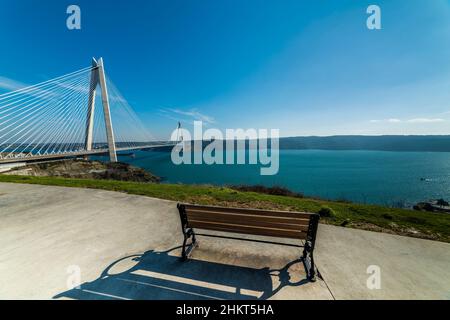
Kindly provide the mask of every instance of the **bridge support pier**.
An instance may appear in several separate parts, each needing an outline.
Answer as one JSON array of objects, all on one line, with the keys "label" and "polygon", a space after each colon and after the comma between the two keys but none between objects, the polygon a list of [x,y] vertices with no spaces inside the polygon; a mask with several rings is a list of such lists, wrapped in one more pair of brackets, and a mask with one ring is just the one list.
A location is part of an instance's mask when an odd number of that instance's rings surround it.
[{"label": "bridge support pier", "polygon": [[91,79],[88,106],[88,111],[86,125],[85,147],[87,151],[91,151],[93,142],[93,131],[95,108],[96,89],[98,84],[100,85],[106,133],[110,160],[112,162],[117,162],[117,156],[114,135],[110,111],[110,108],[108,92],[104,67],[103,60],[101,57],[97,62],[93,57],[92,63],[93,69],[91,75]]}]

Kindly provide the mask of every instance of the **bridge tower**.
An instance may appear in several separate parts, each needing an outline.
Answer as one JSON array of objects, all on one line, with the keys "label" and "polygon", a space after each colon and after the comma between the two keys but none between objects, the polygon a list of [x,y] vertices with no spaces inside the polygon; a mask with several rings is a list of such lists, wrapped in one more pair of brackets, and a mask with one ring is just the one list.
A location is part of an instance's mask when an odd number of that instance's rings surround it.
[{"label": "bridge tower", "polygon": [[89,92],[88,105],[88,112],[86,120],[85,149],[91,152],[93,145],[93,132],[95,108],[96,89],[98,85],[100,86],[106,132],[110,161],[113,162],[117,162],[117,156],[114,136],[110,110],[109,98],[103,61],[102,57],[97,61],[94,57],[92,60],[92,67]]}]

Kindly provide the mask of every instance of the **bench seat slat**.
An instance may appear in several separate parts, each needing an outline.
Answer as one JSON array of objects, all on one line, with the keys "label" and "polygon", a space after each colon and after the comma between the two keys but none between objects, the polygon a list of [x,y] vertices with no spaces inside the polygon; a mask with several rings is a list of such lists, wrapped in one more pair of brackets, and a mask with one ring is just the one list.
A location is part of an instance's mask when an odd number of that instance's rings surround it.
[{"label": "bench seat slat", "polygon": [[272,228],[293,230],[298,231],[308,231],[309,220],[304,220],[288,218],[282,218],[259,216],[254,216],[234,214],[227,214],[212,212],[205,213],[195,212],[187,212],[188,221],[192,220],[201,221],[212,223],[216,222],[236,225],[257,226]]},{"label": "bench seat slat", "polygon": [[242,233],[256,235],[275,237],[280,237],[296,239],[306,239],[306,232],[283,229],[272,228],[251,226],[244,225],[230,224],[211,222],[193,220],[189,220],[189,227],[210,230],[222,231],[226,232],[237,233]]},{"label": "bench seat slat", "polygon": [[264,216],[269,216],[291,218],[310,219],[311,215],[310,213],[298,212],[278,211],[262,210],[256,209],[236,208],[214,207],[205,206],[197,205],[185,205],[185,208],[188,213],[189,211],[210,212],[237,213],[242,214]]},{"label": "bench seat slat", "polygon": [[257,214],[251,215],[246,214],[231,212],[207,211],[197,210],[188,210],[187,213],[188,217],[193,216],[205,218],[211,217],[215,218],[219,220],[230,220],[253,221],[265,221],[275,223],[283,223],[301,225],[309,225],[309,219],[299,218],[290,218],[277,216],[255,215]]}]

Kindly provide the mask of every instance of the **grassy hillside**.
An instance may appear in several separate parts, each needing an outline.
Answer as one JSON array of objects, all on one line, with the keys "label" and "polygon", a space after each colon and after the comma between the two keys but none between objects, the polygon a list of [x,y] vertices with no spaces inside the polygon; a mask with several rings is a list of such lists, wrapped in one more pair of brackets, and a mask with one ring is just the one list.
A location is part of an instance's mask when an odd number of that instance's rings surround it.
[{"label": "grassy hillside", "polygon": [[229,188],[200,185],[159,184],[105,180],[73,179],[46,177],[12,176],[0,175],[0,182],[24,183],[71,187],[102,189],[177,201],[201,204],[288,210],[312,212],[320,212],[323,217],[320,221],[323,223],[410,236],[450,242],[450,214],[421,212],[377,206],[338,202],[296,197],[265,194],[253,192],[244,192]]}]

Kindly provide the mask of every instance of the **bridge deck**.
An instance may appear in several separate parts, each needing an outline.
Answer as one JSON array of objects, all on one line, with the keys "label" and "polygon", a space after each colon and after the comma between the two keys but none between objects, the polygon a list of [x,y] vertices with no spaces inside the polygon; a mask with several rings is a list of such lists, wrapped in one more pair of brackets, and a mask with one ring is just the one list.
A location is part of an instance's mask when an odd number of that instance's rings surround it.
[{"label": "bridge deck", "polygon": [[[35,155],[25,156],[10,158],[0,158],[0,164],[12,163],[45,160],[66,158],[71,157],[79,157],[84,156],[104,154],[109,152],[107,148],[103,149],[96,149],[88,151],[86,150],[70,152],[50,154],[40,155]],[[131,151],[136,150],[151,149],[167,147],[171,147],[175,145],[175,143],[166,143],[168,144],[163,144],[147,145],[134,147],[116,148],[116,152],[125,151]]]}]

